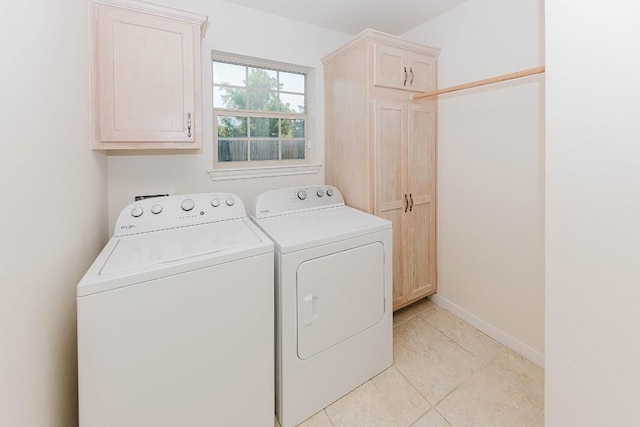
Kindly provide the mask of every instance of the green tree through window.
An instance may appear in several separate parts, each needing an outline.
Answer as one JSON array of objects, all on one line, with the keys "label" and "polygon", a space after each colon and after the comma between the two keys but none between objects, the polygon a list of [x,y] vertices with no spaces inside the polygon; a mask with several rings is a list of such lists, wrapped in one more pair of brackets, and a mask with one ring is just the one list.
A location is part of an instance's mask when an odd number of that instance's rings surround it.
[{"label": "green tree through window", "polygon": [[[217,117],[218,161],[275,160],[305,159],[305,121],[306,115],[304,85],[304,75],[254,67],[214,62],[214,111],[218,108]],[[279,82],[280,78],[294,82],[298,79],[298,88],[295,84]],[[231,73],[226,80],[224,79],[225,73]],[[219,68],[216,75],[216,64]]]}]

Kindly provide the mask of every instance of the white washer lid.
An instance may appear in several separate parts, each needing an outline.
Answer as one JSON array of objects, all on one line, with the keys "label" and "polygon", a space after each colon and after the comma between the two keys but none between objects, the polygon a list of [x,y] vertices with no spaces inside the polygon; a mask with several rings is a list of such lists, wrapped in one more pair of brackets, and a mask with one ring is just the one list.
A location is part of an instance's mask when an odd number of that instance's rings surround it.
[{"label": "white washer lid", "polygon": [[77,296],[83,296],[119,288],[165,276],[259,255],[273,251],[273,243],[247,218],[236,219],[126,236],[114,237],[109,241],[80,282],[77,289]]},{"label": "white washer lid", "polygon": [[165,263],[212,253],[260,242],[259,237],[241,220],[231,220],[196,226],[184,227],[137,235],[121,237],[99,273],[104,275],[130,269]]},{"label": "white washer lid", "polygon": [[252,218],[265,233],[273,240],[276,247],[282,254],[310,248],[384,230],[391,229],[391,222],[384,219],[347,206],[335,207],[282,215],[260,219]]}]

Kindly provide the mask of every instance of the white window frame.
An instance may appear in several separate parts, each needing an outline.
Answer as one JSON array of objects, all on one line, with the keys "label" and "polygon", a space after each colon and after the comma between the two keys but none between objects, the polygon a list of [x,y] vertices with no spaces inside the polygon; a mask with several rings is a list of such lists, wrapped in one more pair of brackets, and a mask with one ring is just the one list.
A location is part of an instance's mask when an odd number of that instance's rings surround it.
[{"label": "white window frame", "polygon": [[[234,110],[214,108],[212,99],[211,105],[213,136],[213,168],[208,172],[213,181],[259,177],[316,174],[321,169],[321,165],[311,163],[311,137],[315,125],[314,114],[311,107],[313,103],[312,88],[315,76],[313,68],[230,53],[212,50],[210,66],[215,61],[234,63],[239,65],[256,67],[280,71],[305,74],[305,115],[272,114],[274,118],[293,118],[305,120],[305,159],[269,160],[225,162],[218,162],[218,138],[217,115],[232,115],[236,112],[244,116],[266,116],[263,112],[257,113],[250,110]],[[213,94],[213,73],[210,83]]]}]

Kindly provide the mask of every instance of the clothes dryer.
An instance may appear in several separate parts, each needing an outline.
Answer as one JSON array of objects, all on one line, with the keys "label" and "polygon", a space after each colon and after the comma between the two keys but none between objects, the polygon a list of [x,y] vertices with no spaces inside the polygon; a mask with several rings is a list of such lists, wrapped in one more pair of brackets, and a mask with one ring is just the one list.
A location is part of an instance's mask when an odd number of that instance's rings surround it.
[{"label": "clothes dryer", "polygon": [[149,199],[134,203],[123,210],[118,219],[114,234],[77,286],[79,389],[79,419],[82,427],[109,426],[264,426],[273,424],[274,390],[274,335],[273,244],[246,216],[243,204],[237,196],[227,193],[211,193]]},{"label": "clothes dryer", "polygon": [[276,307],[276,413],[282,427],[289,427],[298,424],[392,365],[392,229],[389,221],[346,206],[339,191],[330,185],[282,189],[265,193],[255,198],[252,219],[275,243]]}]

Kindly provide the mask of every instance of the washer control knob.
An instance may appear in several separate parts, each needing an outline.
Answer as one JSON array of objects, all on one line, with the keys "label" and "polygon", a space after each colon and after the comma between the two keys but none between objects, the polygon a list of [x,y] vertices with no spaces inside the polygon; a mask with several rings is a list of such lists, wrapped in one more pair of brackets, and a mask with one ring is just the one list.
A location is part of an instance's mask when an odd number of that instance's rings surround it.
[{"label": "washer control knob", "polygon": [[158,214],[162,212],[163,208],[162,205],[158,204],[154,204],[151,208],[151,212],[154,214]]},{"label": "washer control knob", "polygon": [[235,203],[235,201],[233,197],[230,197],[226,199],[226,205],[229,206],[233,206]]},{"label": "washer control knob", "polygon": [[298,199],[303,200],[305,200],[307,198],[307,194],[305,190],[301,190],[297,192],[297,195]]},{"label": "washer control knob", "polygon": [[142,215],[144,211],[141,207],[137,206],[131,210],[131,215],[136,218],[141,216]]},{"label": "washer control knob", "polygon": [[186,199],[184,199],[181,204],[181,208],[185,211],[190,211],[194,208],[195,204],[195,203],[192,199],[188,198]]},{"label": "washer control knob", "polygon": [[317,190],[317,193],[316,193],[318,197],[323,197],[324,195],[324,191],[322,190]]},{"label": "washer control knob", "polygon": [[326,191],[327,196],[332,196],[334,192],[333,193],[333,189],[329,188]]},{"label": "washer control knob", "polygon": [[219,207],[220,205],[220,199],[218,198],[214,198],[211,202],[211,206],[215,207]]}]

